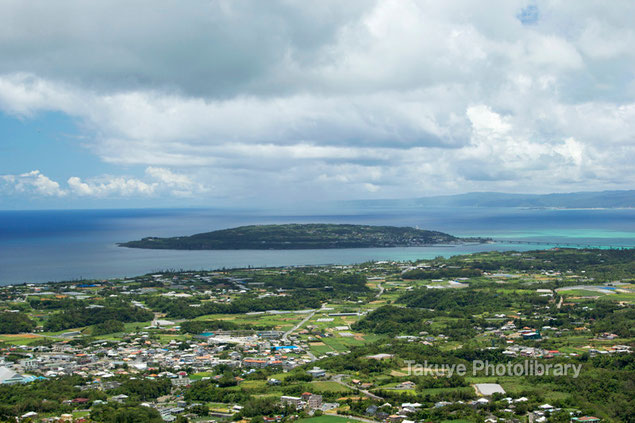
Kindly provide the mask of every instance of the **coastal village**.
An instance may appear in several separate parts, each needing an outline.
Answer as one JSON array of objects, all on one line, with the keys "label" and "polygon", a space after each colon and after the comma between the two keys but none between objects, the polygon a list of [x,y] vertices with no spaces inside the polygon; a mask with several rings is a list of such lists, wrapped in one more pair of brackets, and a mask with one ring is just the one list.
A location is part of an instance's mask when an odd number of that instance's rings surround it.
[{"label": "coastal village", "polygon": [[[120,280],[6,286],[0,289],[3,320],[23,316],[33,323],[32,330],[1,335],[0,384],[24,389],[61,380],[74,382],[65,390],[67,396],[41,399],[31,410],[15,408],[17,421],[99,421],[99,409],[117,410],[135,406],[155,410],[162,421],[282,421],[332,418],[385,422],[436,421],[421,415],[443,415],[445,420],[476,416],[486,422],[546,422],[564,416],[571,421],[612,421],[610,417],[598,417],[602,410],[578,406],[553,384],[534,390],[532,378],[475,374],[467,355],[518,362],[529,359],[545,363],[632,363],[633,334],[613,325],[602,331],[602,317],[594,311],[599,303],[611,308],[611,313],[632,313],[635,293],[632,277],[601,281],[580,272],[535,267],[529,271],[512,271],[509,266],[472,276],[431,277],[463,273],[474,257],[466,256],[453,262],[423,261],[415,263],[377,262],[362,265],[194,272],[161,273]],[[381,327],[410,306],[405,300],[422,291],[452,297],[476,289],[511,297],[504,305],[471,310],[471,321],[458,317],[439,303],[438,308],[416,308],[423,317],[417,324],[412,311],[405,321],[413,330],[396,320],[396,330]],[[106,322],[54,330],[52,316],[81,305],[81,315],[98,316],[115,305],[128,314],[128,308],[148,320],[123,322],[111,333],[95,331]],[[275,282],[285,278],[301,284],[306,277],[348,283],[346,275],[363,275],[362,283],[344,293],[308,287],[300,290]],[[439,356],[466,364],[469,370],[465,377],[446,377],[439,368]],[[423,375],[407,371],[414,354],[419,362],[435,363],[435,373],[428,367]],[[535,255],[517,253],[507,258],[535,263]],[[250,306],[238,312],[232,309],[248,299]],[[516,302],[519,292],[534,302]],[[263,305],[283,305],[282,309],[263,309]],[[253,413],[254,404],[262,406],[263,414]],[[171,309],[171,303],[188,309]],[[56,406],[44,407],[47,401]]]}]

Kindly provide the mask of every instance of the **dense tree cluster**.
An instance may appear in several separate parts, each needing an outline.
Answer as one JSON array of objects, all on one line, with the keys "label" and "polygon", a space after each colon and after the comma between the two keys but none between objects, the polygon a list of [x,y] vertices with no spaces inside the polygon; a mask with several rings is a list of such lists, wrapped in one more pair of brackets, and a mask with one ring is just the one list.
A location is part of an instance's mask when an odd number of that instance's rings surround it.
[{"label": "dense tree cluster", "polygon": [[18,312],[0,312],[0,333],[15,334],[25,332],[31,332],[36,327],[36,323],[27,316],[26,314]]},{"label": "dense tree cluster", "polygon": [[477,277],[482,276],[482,272],[480,269],[464,268],[442,268],[433,270],[413,269],[402,273],[402,279],[426,280],[448,278],[471,277]]},{"label": "dense tree cluster", "polygon": [[197,307],[190,307],[193,301],[186,299],[172,299],[155,296],[146,298],[146,304],[154,310],[166,313],[167,316],[173,318],[182,318],[191,319],[200,316],[210,314],[240,314],[254,311],[279,310],[291,310],[311,308],[319,308],[321,304],[320,300],[321,296],[307,291],[298,290],[287,296],[272,296],[260,298],[252,295],[244,295],[229,303],[203,302]]},{"label": "dense tree cluster", "polygon": [[323,273],[308,273],[305,271],[295,271],[279,275],[263,275],[254,279],[260,282],[264,282],[266,286],[271,288],[294,289],[299,289],[304,288],[309,289],[313,288],[318,289],[327,289],[334,294],[366,293],[370,291],[366,284],[366,277],[358,273],[343,273],[339,274]]},{"label": "dense tree cluster", "polygon": [[114,333],[121,332],[125,331],[125,326],[123,322],[116,320],[108,320],[104,322],[94,325],[92,329],[92,335],[96,336]]},{"label": "dense tree cluster", "polygon": [[88,309],[84,302],[79,301],[74,303],[70,303],[61,312],[52,314],[44,324],[44,329],[48,331],[59,331],[72,328],[94,325],[110,321],[117,320],[121,322],[138,322],[152,320],[154,316],[152,312],[122,301],[116,302],[114,301],[97,308]]},{"label": "dense tree cluster", "polygon": [[504,295],[500,295],[493,290],[475,289],[471,288],[457,289],[430,289],[423,287],[401,296],[398,300],[403,303],[408,307],[431,309],[437,311],[451,311],[470,314],[475,314],[495,310],[512,307],[516,304],[520,305],[535,304],[547,304],[550,299],[540,296],[533,292],[521,293],[507,293]]},{"label": "dense tree cluster", "polygon": [[353,329],[357,331],[396,335],[399,334],[416,334],[430,328],[424,321],[433,317],[434,313],[430,311],[421,309],[411,309],[389,305],[378,308],[353,325]]},{"label": "dense tree cluster", "polygon": [[454,257],[443,260],[438,260],[438,264],[468,266],[473,269],[480,269],[484,271],[534,271],[543,270],[565,272],[570,271],[578,273],[584,272],[586,276],[601,281],[609,281],[619,279],[632,279],[635,274],[635,249],[562,249],[540,250],[526,252],[521,255],[513,252],[505,252],[492,254],[484,253],[474,255],[470,263],[466,264],[463,257]]},{"label": "dense tree cluster", "polygon": [[193,334],[199,334],[205,331],[214,330],[227,330],[246,329],[247,327],[242,326],[230,321],[222,320],[189,320],[180,323],[180,328],[182,332]]},{"label": "dense tree cluster", "polygon": [[50,380],[42,380],[27,384],[0,385],[0,421],[4,421],[10,417],[23,414],[30,411],[41,413],[61,413],[71,411],[74,406],[63,404],[63,402],[80,396],[89,398],[91,400],[99,399],[106,400],[106,395],[101,391],[81,391],[76,387],[84,381],[80,376],[68,376]]},{"label": "dense tree cluster", "polygon": [[242,403],[248,400],[251,397],[248,393],[242,390],[224,389],[216,386],[216,381],[206,380],[193,383],[185,393],[185,399],[191,401],[210,402],[233,403]]},{"label": "dense tree cluster", "polygon": [[635,404],[635,371],[622,369],[620,370],[593,368],[589,366],[576,378],[570,376],[558,376],[526,377],[528,381],[539,389],[543,385],[552,386],[556,383],[559,390],[569,394],[566,400],[559,404],[563,407],[576,407],[603,418],[615,419],[617,421],[632,421]]},{"label": "dense tree cluster", "polygon": [[29,305],[35,310],[59,310],[76,307],[78,304],[82,304],[84,303],[72,298],[64,298],[32,297],[32,296],[28,298]]},{"label": "dense tree cluster", "polygon": [[91,421],[103,423],[162,423],[163,420],[159,412],[153,408],[135,405],[122,405],[114,403],[110,403],[96,406],[91,410],[90,417]]},{"label": "dense tree cluster", "polygon": [[592,325],[592,331],[597,334],[605,332],[614,333],[623,338],[630,338],[635,337],[635,327],[633,323],[635,320],[635,309],[631,308],[629,309],[616,309],[595,321]]},{"label": "dense tree cluster", "polygon": [[111,393],[122,394],[128,395],[132,400],[141,401],[148,401],[170,393],[172,384],[169,379],[161,378],[163,379],[128,379]]}]

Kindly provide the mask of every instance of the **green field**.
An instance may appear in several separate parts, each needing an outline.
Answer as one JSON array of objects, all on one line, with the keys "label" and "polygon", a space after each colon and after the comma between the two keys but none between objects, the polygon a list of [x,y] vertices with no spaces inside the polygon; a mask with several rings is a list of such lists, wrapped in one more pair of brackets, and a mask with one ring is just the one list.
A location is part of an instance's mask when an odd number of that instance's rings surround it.
[{"label": "green field", "polygon": [[424,389],[419,393],[426,395],[426,394],[433,395],[441,394],[449,392],[474,392],[474,389],[470,387],[457,387],[453,388],[434,388]]},{"label": "green field", "polygon": [[334,349],[329,346],[325,344],[321,345],[310,345],[310,349],[312,353],[318,356],[325,354],[325,353],[334,351]]},{"label": "green field", "polygon": [[16,335],[8,334],[0,335],[0,342],[6,342],[13,345],[27,345],[38,340],[44,339],[44,338],[36,335],[28,334],[14,334]]},{"label": "green field", "polygon": [[350,349],[350,347],[363,345],[367,343],[372,342],[380,338],[380,336],[376,335],[368,334],[362,335],[362,339],[357,339],[354,337],[327,337],[319,339],[335,351],[340,352],[346,351]]},{"label": "green field", "polygon": [[211,372],[204,372],[194,373],[188,376],[192,380],[200,380],[204,377],[210,377],[214,375],[214,373],[210,371]]},{"label": "green field", "polygon": [[345,393],[352,392],[350,389],[336,382],[328,381],[314,381],[309,384],[312,389],[318,392],[330,392]]},{"label": "green field", "polygon": [[581,289],[574,289],[570,290],[562,290],[558,292],[566,297],[578,297],[576,296],[584,297],[595,296],[612,295],[608,292],[604,292],[591,290]]},{"label": "green field", "polygon": [[242,325],[246,325],[261,326],[269,329],[284,330],[290,329],[306,317],[306,314],[297,313],[279,314],[268,314],[263,314],[250,315],[244,314],[214,314],[199,316],[193,320],[223,320]]}]

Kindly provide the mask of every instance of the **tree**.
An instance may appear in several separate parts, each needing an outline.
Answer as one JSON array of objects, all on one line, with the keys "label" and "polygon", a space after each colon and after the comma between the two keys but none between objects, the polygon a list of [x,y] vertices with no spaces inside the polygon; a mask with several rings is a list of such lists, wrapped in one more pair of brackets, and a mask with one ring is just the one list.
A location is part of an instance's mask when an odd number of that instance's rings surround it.
[{"label": "tree", "polygon": [[0,333],[13,334],[24,332],[30,332],[36,327],[36,323],[30,319],[27,315],[23,313],[11,312],[5,312],[0,312]]}]

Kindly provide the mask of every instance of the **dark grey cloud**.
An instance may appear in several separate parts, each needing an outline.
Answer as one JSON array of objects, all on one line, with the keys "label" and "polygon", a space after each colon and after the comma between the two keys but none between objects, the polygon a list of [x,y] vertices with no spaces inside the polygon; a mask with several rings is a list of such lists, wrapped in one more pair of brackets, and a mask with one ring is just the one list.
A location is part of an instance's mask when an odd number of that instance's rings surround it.
[{"label": "dark grey cloud", "polygon": [[331,43],[342,26],[359,18],[374,3],[366,1],[320,1],[309,6],[287,1],[217,1],[213,0],[173,1],[78,1],[40,2],[8,1],[1,6],[0,28],[0,73],[28,71],[43,77],[76,83],[103,91],[138,89],[167,89],[194,96],[218,97],[286,90],[279,67],[289,60],[301,67],[311,66],[323,59],[320,49]]}]

